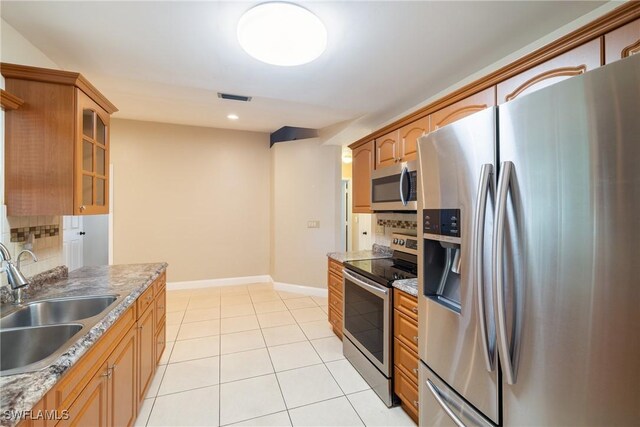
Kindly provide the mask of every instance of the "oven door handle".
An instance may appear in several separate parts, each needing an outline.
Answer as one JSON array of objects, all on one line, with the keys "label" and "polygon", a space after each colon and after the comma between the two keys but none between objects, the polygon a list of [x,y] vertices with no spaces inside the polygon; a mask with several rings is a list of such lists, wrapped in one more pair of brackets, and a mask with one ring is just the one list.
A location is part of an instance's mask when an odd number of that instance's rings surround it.
[{"label": "oven door handle", "polygon": [[366,282],[360,278],[355,276],[345,269],[343,272],[344,278],[347,279],[347,278],[355,284],[366,290],[367,290],[383,298],[387,297],[389,293],[389,289],[381,286]]}]

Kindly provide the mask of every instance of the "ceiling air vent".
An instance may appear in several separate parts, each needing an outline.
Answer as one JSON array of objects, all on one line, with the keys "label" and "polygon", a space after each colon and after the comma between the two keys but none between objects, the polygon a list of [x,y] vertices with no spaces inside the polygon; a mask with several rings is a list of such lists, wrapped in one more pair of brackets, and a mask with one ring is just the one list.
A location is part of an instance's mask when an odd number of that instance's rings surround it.
[{"label": "ceiling air vent", "polygon": [[230,94],[222,93],[219,92],[218,95],[219,98],[224,99],[237,101],[248,102],[252,99],[252,97],[239,95]]}]

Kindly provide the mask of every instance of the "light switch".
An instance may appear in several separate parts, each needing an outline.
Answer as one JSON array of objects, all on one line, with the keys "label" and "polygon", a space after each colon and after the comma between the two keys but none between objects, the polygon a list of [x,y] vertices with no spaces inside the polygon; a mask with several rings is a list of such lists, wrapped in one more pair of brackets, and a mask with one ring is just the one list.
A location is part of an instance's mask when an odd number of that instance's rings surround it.
[{"label": "light switch", "polygon": [[307,226],[307,228],[319,228],[320,226],[320,222],[318,220],[314,220],[312,221],[308,221]]}]

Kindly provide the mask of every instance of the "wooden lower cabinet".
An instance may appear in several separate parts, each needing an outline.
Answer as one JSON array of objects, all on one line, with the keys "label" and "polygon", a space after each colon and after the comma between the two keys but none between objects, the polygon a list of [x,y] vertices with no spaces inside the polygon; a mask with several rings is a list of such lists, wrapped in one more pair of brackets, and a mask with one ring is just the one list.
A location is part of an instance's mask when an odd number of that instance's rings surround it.
[{"label": "wooden lower cabinet", "polygon": [[[120,317],[89,350],[56,384],[39,403],[34,406],[31,413],[41,411],[52,415],[56,410],[57,420],[24,420],[19,427],[85,426],[110,427],[132,426],[135,422],[143,400],[153,379],[157,365],[165,346],[166,317],[163,310],[166,305],[165,295],[166,277],[164,272]],[[156,315],[157,307],[162,316],[158,319]],[[149,299],[148,295],[154,295],[154,299]],[[138,311],[139,306],[143,308],[142,312]]]},{"label": "wooden lower cabinet", "polygon": [[109,387],[109,425],[114,427],[125,426],[131,426],[135,422],[137,415],[138,403],[136,398],[137,360],[138,343],[136,330],[130,329],[127,334],[114,351],[108,360],[108,368],[110,372],[108,377]]},{"label": "wooden lower cabinet", "polygon": [[61,427],[73,426],[84,427],[82,426],[103,427],[107,427],[109,412],[108,406],[109,400],[109,373],[108,364],[105,362],[91,380],[68,410],[68,418],[59,422],[57,425]]},{"label": "wooden lower cabinet", "polygon": [[415,422],[418,423],[419,417],[419,394],[417,385],[407,378],[405,374],[396,367],[394,368],[394,393],[400,398],[402,407]]},{"label": "wooden lower cabinet", "polygon": [[143,401],[145,396],[152,381],[156,366],[155,349],[156,343],[154,309],[153,305],[150,305],[145,312],[140,315],[136,324],[138,345],[137,390],[138,400],[139,404]]},{"label": "wooden lower cabinet", "polygon": [[401,401],[403,408],[412,419],[418,424],[419,410],[418,376],[419,362],[417,340],[418,323],[417,308],[417,298],[398,289],[394,289],[394,391]]},{"label": "wooden lower cabinet", "polygon": [[343,286],[342,263],[329,257],[328,262],[328,319],[335,334],[342,340],[343,335],[342,331],[343,327]]}]

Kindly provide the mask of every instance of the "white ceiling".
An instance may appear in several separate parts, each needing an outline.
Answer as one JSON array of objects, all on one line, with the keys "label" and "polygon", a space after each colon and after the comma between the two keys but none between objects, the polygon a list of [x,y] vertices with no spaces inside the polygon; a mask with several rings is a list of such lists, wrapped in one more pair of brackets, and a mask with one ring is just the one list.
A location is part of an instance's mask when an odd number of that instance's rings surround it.
[{"label": "white ceiling", "polygon": [[[264,64],[248,56],[240,47],[235,36],[235,26],[241,14],[258,2],[39,2],[2,0],[1,16],[6,21],[62,68],[81,72],[120,109],[116,117],[225,128],[272,132],[283,126],[322,128],[361,117],[410,107],[471,74],[603,4],[596,1],[517,1],[501,2],[473,1],[299,2],[316,14],[327,26],[329,38],[327,50],[317,61],[297,67],[280,67]],[[218,91],[254,97],[250,103],[219,100],[216,95]],[[230,113],[239,114],[240,120],[232,122],[225,117]]]}]

